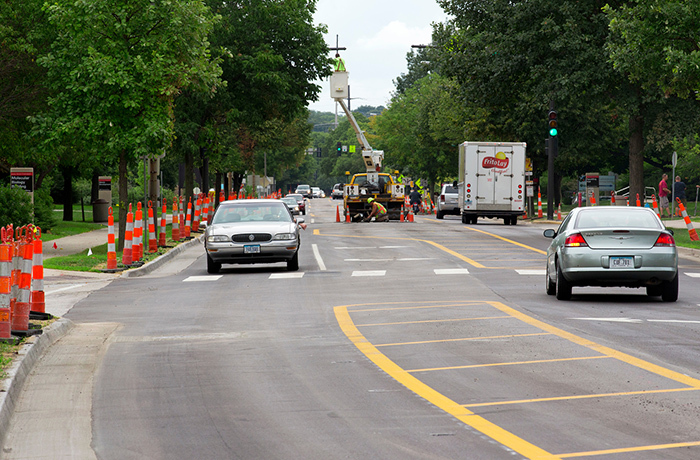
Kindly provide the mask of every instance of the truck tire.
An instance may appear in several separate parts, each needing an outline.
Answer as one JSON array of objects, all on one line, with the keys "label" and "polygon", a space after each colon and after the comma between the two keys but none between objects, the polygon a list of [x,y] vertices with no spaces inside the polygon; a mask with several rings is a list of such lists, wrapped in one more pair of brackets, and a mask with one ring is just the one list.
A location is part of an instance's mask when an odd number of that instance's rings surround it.
[{"label": "truck tire", "polygon": [[518,217],[516,216],[511,216],[511,225],[517,225],[518,221]]},{"label": "truck tire", "polygon": [[468,218],[468,216],[462,213],[461,218],[463,224],[467,224],[469,223]]}]

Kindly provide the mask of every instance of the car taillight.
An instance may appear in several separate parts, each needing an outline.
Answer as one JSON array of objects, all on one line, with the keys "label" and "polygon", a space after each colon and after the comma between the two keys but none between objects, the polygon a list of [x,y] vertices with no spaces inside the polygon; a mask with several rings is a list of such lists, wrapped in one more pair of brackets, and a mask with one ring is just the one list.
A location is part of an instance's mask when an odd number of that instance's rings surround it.
[{"label": "car taillight", "polygon": [[580,233],[576,233],[567,237],[565,241],[565,247],[587,247],[588,245],[583,237]]},{"label": "car taillight", "polygon": [[668,247],[672,247],[675,246],[675,242],[673,237],[669,234],[661,233],[655,242],[654,246]]},{"label": "car taillight", "polygon": [[443,202],[445,201],[445,195],[443,194],[441,195],[440,196],[440,201],[444,201]]}]

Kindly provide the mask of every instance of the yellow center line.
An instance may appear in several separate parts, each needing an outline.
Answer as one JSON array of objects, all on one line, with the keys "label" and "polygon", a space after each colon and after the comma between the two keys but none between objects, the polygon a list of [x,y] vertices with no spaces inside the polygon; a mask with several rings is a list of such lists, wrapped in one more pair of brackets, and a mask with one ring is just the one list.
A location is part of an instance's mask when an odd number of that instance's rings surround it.
[{"label": "yellow center line", "polygon": [[641,395],[664,393],[680,392],[689,391],[698,391],[700,388],[685,387],[685,388],[654,390],[645,390],[624,392],[597,394],[583,395],[575,395],[556,397],[519,400],[491,402],[483,403],[464,404],[464,407],[470,407],[468,408],[479,407],[494,406],[516,404],[521,404],[556,401],[563,401],[583,399],[624,396]]},{"label": "yellow center line", "polygon": [[384,347],[408,345],[413,345],[433,343],[441,343],[465,341],[472,341],[487,340],[509,338],[528,337],[535,336],[552,335],[548,332],[541,333],[521,334],[494,336],[472,337],[467,338],[445,339],[424,341],[404,342],[381,344],[376,344],[375,347]]},{"label": "yellow center line", "polygon": [[334,308],[335,315],[341,328],[346,335],[365,356],[386,373],[408,389],[464,423],[518,453],[530,459],[547,460],[560,458],[530,443],[467,409],[414,377],[397,365],[382,353],[363,336],[353,323],[348,311],[348,306],[339,306]]},{"label": "yellow center line", "polygon": [[[476,368],[504,366],[528,364],[535,364],[559,362],[564,362],[580,360],[603,359],[610,359],[612,357],[596,355],[598,356],[593,356],[569,358],[561,358],[553,359],[537,360],[514,362],[509,362],[493,363],[469,365],[454,366],[437,368],[414,369],[406,371],[412,373],[438,371]],[[465,405],[465,407],[470,406],[471,408],[471,405]],[[478,406],[480,404],[474,404]]]},{"label": "yellow center line", "polygon": [[496,316],[484,317],[466,318],[444,319],[432,320],[412,321],[396,322],[378,323],[362,324],[358,324],[355,326],[360,327],[385,326],[390,325],[399,325],[418,324],[427,323],[448,322],[471,321],[481,320],[504,319],[515,319],[512,317],[507,315],[505,316]]},{"label": "yellow center line", "polygon": [[476,232],[491,236],[495,238],[499,239],[517,246],[523,247],[524,248],[541,254],[546,255],[546,251],[543,251],[521,243],[517,242],[501,236],[472,227],[464,227],[467,229]]},{"label": "yellow center line", "polygon": [[593,456],[614,454],[618,453],[637,452],[684,447],[700,446],[700,441],[694,442],[686,442],[665,444],[657,445],[641,446],[626,448],[610,449],[606,450],[583,452],[564,454],[560,454],[558,458],[569,458]]}]

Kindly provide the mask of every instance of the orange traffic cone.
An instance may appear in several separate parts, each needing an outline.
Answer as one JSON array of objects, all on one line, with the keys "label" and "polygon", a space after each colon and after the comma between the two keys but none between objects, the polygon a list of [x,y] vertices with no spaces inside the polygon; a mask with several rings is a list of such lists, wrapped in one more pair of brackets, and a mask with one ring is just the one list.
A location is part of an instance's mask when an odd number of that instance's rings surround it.
[{"label": "orange traffic cone", "polygon": [[557,220],[560,221],[562,220],[561,209],[561,203],[559,203],[557,211]]},{"label": "orange traffic cone", "polygon": [[132,204],[130,203],[128,208],[126,228],[122,259],[122,264],[126,266],[131,266],[133,262],[133,219]]},{"label": "orange traffic cone", "polygon": [[613,191],[611,191],[611,206],[615,206],[616,204],[615,196]]},{"label": "orange traffic cone", "polygon": [[637,207],[641,207],[641,204],[639,195],[637,192],[636,199],[636,205]]},{"label": "orange traffic cone", "polygon": [[4,242],[6,241],[6,230],[3,226],[2,230],[2,240],[0,240],[0,339],[11,339],[11,306],[10,302],[12,281],[11,283],[12,249],[12,245]]},{"label": "orange traffic cone", "polygon": [[337,205],[336,214],[336,223],[339,223],[340,221],[339,205],[338,207]]},{"label": "orange traffic cone", "polygon": [[652,207],[654,212],[660,217],[658,205],[655,195],[652,195]]},{"label": "orange traffic cone", "polygon": [[541,196],[541,192],[539,186],[538,188],[538,218],[542,218],[543,216],[543,212]]},{"label": "orange traffic cone", "polygon": [[687,227],[691,241],[699,241],[700,239],[696,231],[693,226],[691,221],[682,202],[679,198],[676,198],[680,211],[681,209],[682,216]]},{"label": "orange traffic cone", "polygon": [[404,210],[403,205],[400,210],[400,217],[399,221],[402,222],[406,221],[405,220],[404,215]]},{"label": "orange traffic cone", "polygon": [[351,218],[350,214],[349,209],[345,208],[346,223],[350,223],[351,222]]},{"label": "orange traffic cone", "polygon": [[115,241],[115,236],[114,221],[113,210],[111,205],[108,210],[108,241],[107,264],[107,270],[117,270],[117,261]]}]

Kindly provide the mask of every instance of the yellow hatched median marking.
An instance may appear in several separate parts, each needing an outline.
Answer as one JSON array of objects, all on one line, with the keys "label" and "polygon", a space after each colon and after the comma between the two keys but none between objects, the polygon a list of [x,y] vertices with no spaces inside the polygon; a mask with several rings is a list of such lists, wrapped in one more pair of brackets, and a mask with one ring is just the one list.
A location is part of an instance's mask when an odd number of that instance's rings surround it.
[{"label": "yellow hatched median marking", "polygon": [[348,312],[348,306],[339,306],[334,308],[335,315],[342,330],[358,349],[382,370],[407,388],[464,423],[527,458],[544,460],[560,458],[524,440],[474,413],[425,384],[397,365],[382,353],[363,336],[354,324]]}]

